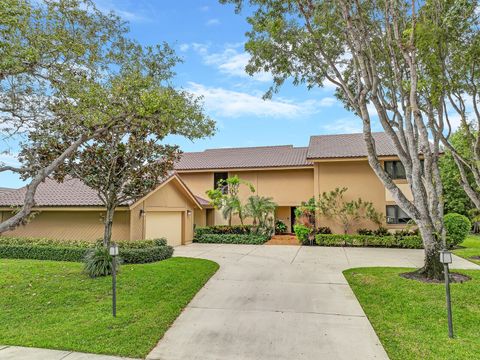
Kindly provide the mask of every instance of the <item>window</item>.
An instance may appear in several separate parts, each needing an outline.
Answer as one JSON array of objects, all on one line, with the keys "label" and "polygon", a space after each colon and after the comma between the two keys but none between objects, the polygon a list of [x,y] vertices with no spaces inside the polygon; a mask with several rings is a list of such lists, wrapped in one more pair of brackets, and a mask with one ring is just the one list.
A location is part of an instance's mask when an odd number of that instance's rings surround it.
[{"label": "window", "polygon": [[392,179],[404,179],[406,178],[405,171],[403,164],[399,161],[385,161],[385,169],[386,171]]},{"label": "window", "polygon": [[[217,172],[215,173],[214,174],[214,189],[218,189],[219,186],[218,185],[219,181],[224,180],[226,180],[228,177],[228,172]],[[228,189],[227,188],[225,185],[222,189],[221,189],[224,194],[226,194]]]},{"label": "window", "polygon": [[396,205],[387,205],[386,207],[387,223],[390,224],[405,224],[412,219],[398,206]]}]

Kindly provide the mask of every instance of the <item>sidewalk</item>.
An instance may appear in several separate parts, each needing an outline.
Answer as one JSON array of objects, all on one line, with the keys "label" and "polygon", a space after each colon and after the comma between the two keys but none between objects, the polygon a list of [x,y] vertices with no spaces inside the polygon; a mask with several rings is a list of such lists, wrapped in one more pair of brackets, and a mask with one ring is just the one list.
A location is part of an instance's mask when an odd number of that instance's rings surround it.
[{"label": "sidewalk", "polygon": [[8,346],[0,345],[0,359],[5,360],[135,360],[133,359],[115,356],[91,354],[58,350],[54,350],[13,346]]}]

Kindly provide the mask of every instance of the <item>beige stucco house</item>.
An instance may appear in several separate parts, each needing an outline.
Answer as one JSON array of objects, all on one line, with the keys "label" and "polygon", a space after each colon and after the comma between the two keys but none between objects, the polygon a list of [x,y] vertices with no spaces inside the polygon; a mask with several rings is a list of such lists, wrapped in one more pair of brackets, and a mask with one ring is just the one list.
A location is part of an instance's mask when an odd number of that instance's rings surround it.
[{"label": "beige stucco house", "polygon": [[[119,207],[114,219],[113,240],[132,240],[167,237],[168,243],[175,246],[192,242],[194,226],[225,224],[220,212],[212,208],[204,198],[207,190],[214,188],[219,179],[234,175],[253,184],[258,195],[272,197],[277,204],[276,218],[283,220],[291,232],[294,221],[294,209],[303,201],[339,187],[347,187],[346,200],[360,198],[373,203],[377,210],[385,214],[385,227],[392,229],[403,227],[409,218],[396,204],[369,166],[362,134],[311,136],[308,147],[278,146],[214,149],[197,152],[184,153],[174,172],[149,194],[136,202]],[[35,217],[27,224],[4,234],[21,236],[95,240],[102,237],[104,210],[96,192],[78,180],[70,179],[61,184],[49,179],[39,186],[36,196]],[[411,194],[395,150],[388,137],[383,133],[374,133],[378,156],[390,175],[410,199]],[[25,187],[17,190],[0,193],[0,222],[12,215],[12,207],[21,205],[25,194]],[[328,226],[335,232],[342,232],[341,226],[327,219],[321,219],[321,226]],[[352,230],[362,227],[372,227],[370,223],[358,223]],[[244,188],[240,194],[244,198],[250,195]]]},{"label": "beige stucco house", "polygon": [[[112,240],[127,240],[150,239],[165,237],[170,245],[175,246],[189,243],[193,240],[194,212],[203,209],[199,201],[205,201],[195,197],[180,178],[173,172],[153,191],[146,196],[130,204],[125,204],[117,208],[114,218]],[[38,189],[35,197],[36,205],[33,218],[26,224],[3,234],[9,236],[44,237],[60,239],[87,240],[93,241],[102,238],[104,228],[103,219],[105,212],[96,192],[77,179],[68,179],[61,184],[48,178]],[[0,195],[0,222],[12,216],[12,207],[21,205],[23,200],[26,189],[23,188]]]},{"label": "beige stucco house", "polygon": [[[218,149],[206,150],[202,152],[185,153],[175,168],[178,174],[195,195],[204,196],[206,191],[213,188],[219,179],[234,175],[253,184],[257,195],[271,197],[277,204],[276,218],[284,221],[290,232],[294,223],[294,209],[304,201],[339,187],[347,187],[346,200],[361,198],[366,201],[371,201],[377,210],[385,215],[385,227],[392,229],[401,228],[409,220],[407,215],[397,206],[388,192],[368,164],[366,149],[362,134],[341,134],[311,136],[308,147],[278,146]],[[378,156],[391,176],[408,198],[413,198],[405,178],[403,168],[398,160],[395,149],[389,138],[383,133],[374,133],[374,137]],[[227,223],[220,212],[210,208],[205,208],[196,212],[195,223],[199,226]],[[328,219],[320,219],[322,226],[328,226],[335,232],[342,233],[341,226]],[[360,222],[352,230],[363,227],[372,227],[372,223]],[[246,187],[240,193],[245,198],[251,194]],[[233,223],[239,223],[238,219],[234,219]]]}]

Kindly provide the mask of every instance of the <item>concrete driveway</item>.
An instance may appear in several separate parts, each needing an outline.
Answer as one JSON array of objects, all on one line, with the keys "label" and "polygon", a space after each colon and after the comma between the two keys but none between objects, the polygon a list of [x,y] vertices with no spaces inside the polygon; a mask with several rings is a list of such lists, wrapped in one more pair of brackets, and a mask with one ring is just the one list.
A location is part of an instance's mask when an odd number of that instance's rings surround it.
[{"label": "concrete driveway", "polygon": [[[424,251],[397,249],[279,246],[193,244],[175,248],[175,256],[195,257],[213,260],[220,264],[220,268],[179,317],[147,359],[171,360],[190,359],[280,360],[323,359],[327,360],[346,359],[389,359],[365,314],[342,274],[342,270],[353,267],[376,266],[419,267],[422,263]],[[461,258],[455,256],[453,266],[459,268],[480,268]]]}]

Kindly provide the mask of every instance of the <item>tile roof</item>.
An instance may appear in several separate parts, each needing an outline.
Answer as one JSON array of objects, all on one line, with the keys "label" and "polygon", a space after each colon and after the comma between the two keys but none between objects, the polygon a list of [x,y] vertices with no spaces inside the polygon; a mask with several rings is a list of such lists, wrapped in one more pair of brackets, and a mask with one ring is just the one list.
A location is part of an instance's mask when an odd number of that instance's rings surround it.
[{"label": "tile roof", "polygon": [[[96,191],[88,186],[79,179],[72,178],[68,178],[62,183],[56,181],[48,177],[44,182],[39,185],[35,194],[35,202],[37,207],[62,206],[104,206],[99,198]],[[23,206],[25,194],[27,190],[25,187],[4,193],[0,193],[0,206]],[[160,184],[172,177],[176,173],[172,173],[165,177]],[[130,205],[126,203],[122,205]]]},{"label": "tile roof", "polygon": [[[61,183],[49,178],[39,185],[36,192],[35,197],[36,206],[103,206],[95,190],[84,184],[81,180],[70,178]],[[0,194],[0,206],[23,206],[25,194],[28,188],[23,187],[14,191]]]},{"label": "tile roof", "polygon": [[230,148],[208,149],[202,152],[187,152],[183,154],[180,160],[175,166],[176,170],[228,169],[249,168],[282,167],[289,167],[310,166],[313,164],[306,159],[307,147],[294,147],[291,145],[284,145],[282,146],[248,147],[240,148]]},{"label": "tile roof", "polygon": [[[366,146],[364,140],[363,133],[357,133],[355,134],[321,135],[317,136],[311,136],[307,154],[307,159],[338,158],[343,158],[366,157],[367,153]],[[377,155],[382,156],[396,156],[397,154],[394,145],[388,136],[382,132],[372,133],[375,142]]]},{"label": "tile roof", "polygon": [[17,189],[11,188],[0,187],[0,195],[2,195],[2,194],[16,190]]},{"label": "tile roof", "polygon": [[198,202],[202,207],[204,206],[208,206],[210,205],[210,201],[199,196],[194,195],[196,196],[195,197]]}]

